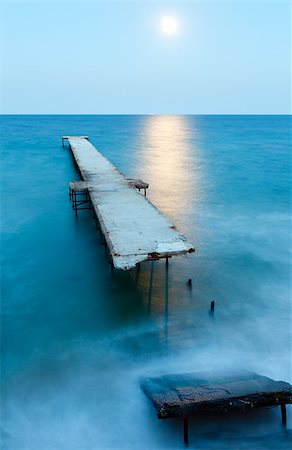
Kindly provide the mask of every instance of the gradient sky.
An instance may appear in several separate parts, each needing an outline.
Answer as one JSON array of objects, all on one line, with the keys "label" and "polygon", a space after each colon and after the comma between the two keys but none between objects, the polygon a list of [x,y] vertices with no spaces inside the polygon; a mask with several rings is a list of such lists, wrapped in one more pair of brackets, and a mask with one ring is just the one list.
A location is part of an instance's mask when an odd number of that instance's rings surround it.
[{"label": "gradient sky", "polygon": [[[142,113],[181,114],[291,114],[291,61],[290,50],[291,40],[290,1],[185,1],[168,2],[136,1],[43,1],[25,1],[3,0],[2,7],[1,39],[2,43],[1,72],[1,112],[9,114],[56,114]],[[160,30],[160,18],[164,15],[175,16],[179,23],[179,30],[176,35],[167,36]]]}]

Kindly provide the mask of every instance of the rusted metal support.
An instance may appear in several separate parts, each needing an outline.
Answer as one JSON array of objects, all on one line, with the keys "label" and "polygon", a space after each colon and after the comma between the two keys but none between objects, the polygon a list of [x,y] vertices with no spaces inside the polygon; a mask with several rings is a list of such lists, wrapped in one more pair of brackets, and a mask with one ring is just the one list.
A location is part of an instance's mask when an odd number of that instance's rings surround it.
[{"label": "rusted metal support", "polygon": [[[81,180],[79,181],[70,181],[69,184],[69,197],[72,202],[72,207],[76,214],[77,216],[77,210],[86,209],[92,209],[92,204],[88,193],[88,189],[87,184],[85,181]],[[87,204],[90,206],[83,206]]]},{"label": "rusted metal support", "polygon": [[137,263],[136,268],[135,284],[136,285],[137,285],[140,273],[141,267],[140,263]]},{"label": "rusted metal support", "polygon": [[148,312],[150,315],[151,309],[152,291],[153,287],[153,281],[154,265],[154,261],[151,261],[150,278],[149,284],[148,301]]},{"label": "rusted metal support", "polygon": [[95,222],[96,230],[100,231],[101,233],[101,228],[98,220],[96,216],[95,217]]},{"label": "rusted metal support", "polygon": [[104,236],[103,233],[101,239],[102,237],[102,241],[101,241],[103,246],[106,248],[107,246],[107,244]]},{"label": "rusted metal support", "polygon": [[108,248],[106,240],[103,234],[101,234],[102,240],[102,244],[104,247],[104,251],[106,255]]},{"label": "rusted metal support", "polygon": [[184,443],[187,448],[189,443],[188,428],[188,417],[187,415],[184,419]]},{"label": "rusted metal support", "polygon": [[281,406],[281,410],[282,422],[284,428],[286,428],[287,424],[287,417],[286,408],[286,404],[282,404]]},{"label": "rusted metal support", "polygon": [[167,261],[165,268],[165,312],[164,310],[165,316],[165,336],[166,352],[168,349],[168,313],[169,293],[169,272],[168,263]]},{"label": "rusted metal support", "polygon": [[77,204],[76,196],[76,192],[73,191],[72,196],[73,194],[73,200],[72,207],[75,212],[76,219],[78,217]]}]

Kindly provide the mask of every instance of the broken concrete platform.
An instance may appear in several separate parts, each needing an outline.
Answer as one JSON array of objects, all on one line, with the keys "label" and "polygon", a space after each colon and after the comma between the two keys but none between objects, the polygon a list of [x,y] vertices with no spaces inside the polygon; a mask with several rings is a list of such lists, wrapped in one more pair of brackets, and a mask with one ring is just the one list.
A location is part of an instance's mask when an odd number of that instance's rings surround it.
[{"label": "broken concrete platform", "polygon": [[286,426],[286,404],[292,403],[292,387],[289,383],[282,381],[275,381],[267,377],[250,372],[246,371],[239,373],[230,374],[216,373],[194,373],[167,375],[155,378],[146,378],[141,380],[141,387],[156,409],[158,418],[163,419],[181,416],[184,420],[184,435],[185,443],[188,444],[188,416],[206,412],[222,412],[226,413],[233,410],[247,410],[252,408],[277,406],[281,407],[283,425]]}]

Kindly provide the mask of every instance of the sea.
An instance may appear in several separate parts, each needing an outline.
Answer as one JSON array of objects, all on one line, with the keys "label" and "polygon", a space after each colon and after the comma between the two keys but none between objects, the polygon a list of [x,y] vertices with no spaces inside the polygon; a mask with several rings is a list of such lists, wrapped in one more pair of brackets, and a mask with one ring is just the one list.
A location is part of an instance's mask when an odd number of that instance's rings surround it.
[{"label": "sea", "polygon": [[[183,449],[183,425],[180,419],[158,420],[155,410],[140,388],[140,378],[176,373],[206,371],[215,373],[247,370],[292,383],[291,343],[291,116],[209,115],[14,115],[1,117],[1,256],[2,260],[1,349],[2,406],[1,411],[1,450],[124,450]],[[170,258],[167,268],[164,260],[142,263],[140,270],[116,271],[112,273],[90,210],[81,211],[76,220],[68,196],[68,181],[79,179],[68,148],[61,145],[62,135],[88,135],[93,145],[129,178],[139,178],[149,183],[148,197],[195,246],[195,254]],[[189,427],[190,449],[291,449],[292,408],[287,408],[287,432],[282,429],[280,408],[259,409],[241,413],[193,416]],[[215,313],[210,315],[210,303],[215,300]]]}]

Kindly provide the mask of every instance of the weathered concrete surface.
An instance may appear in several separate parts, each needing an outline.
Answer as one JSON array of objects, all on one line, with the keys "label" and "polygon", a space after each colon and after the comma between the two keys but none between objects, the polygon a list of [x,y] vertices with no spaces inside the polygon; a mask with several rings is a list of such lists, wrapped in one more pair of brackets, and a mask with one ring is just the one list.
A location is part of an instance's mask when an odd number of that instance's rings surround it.
[{"label": "weathered concrete surface", "polygon": [[112,256],[114,266],[118,269],[130,269],[140,262],[151,259],[194,252],[194,248],[176,228],[150,201],[130,186],[126,178],[114,167],[112,163],[99,153],[93,145],[86,139],[82,137],[67,137],[76,162],[80,170],[83,180],[88,182],[90,197]]},{"label": "weathered concrete surface", "polygon": [[281,381],[275,381],[267,377],[246,371],[241,373],[227,375],[218,373],[190,373],[184,374],[168,375],[156,378],[150,378],[141,380],[141,385],[142,389],[146,395],[151,401],[157,411],[158,418],[182,417],[200,412],[221,411],[226,412],[233,409],[249,409],[257,407],[284,405],[292,402],[292,386],[288,383]]}]

